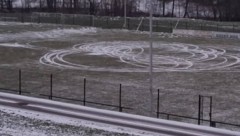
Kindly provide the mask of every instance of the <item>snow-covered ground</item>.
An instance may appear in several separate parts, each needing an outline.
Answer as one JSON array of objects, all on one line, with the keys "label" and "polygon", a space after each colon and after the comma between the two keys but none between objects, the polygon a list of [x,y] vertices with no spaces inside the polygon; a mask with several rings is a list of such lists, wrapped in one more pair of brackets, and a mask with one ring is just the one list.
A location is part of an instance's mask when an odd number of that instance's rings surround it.
[{"label": "snow-covered ground", "polygon": [[35,40],[38,39],[51,39],[62,38],[66,38],[63,36],[67,36],[75,34],[79,34],[94,33],[96,32],[96,28],[83,28],[75,29],[71,28],[67,29],[62,29],[58,28],[56,29],[51,30],[36,32],[24,32],[16,33],[0,34],[0,42],[9,41],[15,41],[27,39]]},{"label": "snow-covered ground", "polygon": [[[87,76],[87,99],[90,101],[103,103],[118,104],[118,91],[120,82],[123,86],[123,105],[132,109],[123,111],[135,114],[145,115],[149,113],[148,66],[148,42],[149,38],[147,32],[140,32],[124,30],[107,30],[98,28],[86,27],[60,26],[48,24],[28,24],[0,22],[0,75],[0,87],[10,89],[18,89],[18,69],[22,69],[23,73],[23,89],[34,94],[48,94],[49,86],[49,74],[53,72],[54,78],[54,95],[70,98],[81,99],[83,95],[82,86],[82,79]],[[164,33],[154,33],[154,53],[153,57],[154,71],[154,78],[153,82],[155,111],[156,111],[157,89],[161,91],[160,102],[160,110],[164,112],[192,117],[197,117],[198,95],[213,96],[213,119],[217,121],[239,124],[239,101],[238,96],[240,96],[239,91],[240,74],[236,74],[240,71],[239,41],[188,37],[182,37],[175,35]],[[6,117],[12,117],[14,122],[16,118],[23,118],[22,115],[3,113]],[[210,104],[206,103],[207,107],[204,113],[204,119],[209,119],[208,108]],[[197,122],[187,120],[186,122],[196,123]],[[178,121],[185,121],[185,119],[178,119]],[[218,124],[217,127],[226,127]],[[55,126],[59,123],[53,123]],[[232,126],[226,128],[232,129]]]},{"label": "snow-covered ground", "polygon": [[3,106],[1,104],[0,109],[0,117],[1,115],[0,124],[0,135],[3,136],[91,136],[147,136],[155,136],[159,135],[159,134],[138,130],[121,127],[104,124],[71,118],[55,115],[38,112]]}]

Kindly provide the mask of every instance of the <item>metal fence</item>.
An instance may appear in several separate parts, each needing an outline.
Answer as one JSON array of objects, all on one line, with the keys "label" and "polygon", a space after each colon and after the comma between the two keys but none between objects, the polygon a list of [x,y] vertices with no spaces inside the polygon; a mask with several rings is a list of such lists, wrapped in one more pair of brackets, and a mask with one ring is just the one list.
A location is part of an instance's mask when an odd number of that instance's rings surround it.
[{"label": "metal fence", "polygon": [[227,32],[240,33],[240,24],[236,22],[231,23],[221,22],[208,21],[200,20],[180,20],[176,26],[177,29],[181,29],[198,30],[210,31]]},{"label": "metal fence", "polygon": [[[45,23],[49,23],[65,25],[72,25],[89,26],[105,28],[110,29],[123,29],[124,19],[123,17],[96,16],[91,15],[73,14],[50,13],[44,13],[34,12],[30,14],[22,13],[0,13],[0,21],[15,21],[22,22]],[[214,31],[229,32],[240,33],[240,23],[237,22],[233,23],[219,22],[199,20],[188,19],[170,18],[153,18],[153,32],[166,32],[171,33],[173,29],[184,29],[199,30]],[[149,31],[149,19],[146,17],[127,17],[127,29],[132,30]]]},{"label": "metal fence", "polygon": [[[31,71],[26,71],[18,70],[18,72],[15,70],[0,69],[1,74],[0,81],[1,81],[0,86],[0,90],[3,91],[16,93],[20,95],[34,96],[37,97],[43,98],[47,98],[51,100],[58,100],[68,102],[80,103],[85,106],[93,104],[93,105],[97,105],[102,107],[108,107],[112,108],[121,112],[125,109],[132,109],[130,108],[122,105],[122,86],[123,85],[119,84],[118,93],[118,101],[114,104],[101,102],[100,100],[98,101],[92,101],[96,99],[89,99],[88,101],[87,92],[87,79],[83,77],[82,83],[78,85],[69,83],[72,80],[68,80],[65,78],[68,82],[64,81],[64,79],[56,75],[56,77],[52,74],[42,73]],[[71,95],[66,95],[67,93],[71,93]]]},{"label": "metal fence", "polygon": [[[46,73],[34,71],[19,70],[13,69],[0,69],[0,91],[35,97],[59,101],[68,102],[76,104],[80,104],[86,106],[115,110],[121,112],[127,112],[131,111],[140,110],[139,107],[132,107],[127,103],[132,103],[138,100],[131,98],[130,100],[126,100],[126,96],[130,97],[128,90],[123,90],[122,84],[112,86],[105,84],[97,87],[98,81],[88,81],[87,78],[81,78],[77,79],[69,73],[61,74],[64,71],[60,71],[55,73]],[[198,110],[194,112],[199,116],[195,117],[188,115],[180,115],[178,111],[177,114],[165,112],[161,111],[161,104],[165,104],[161,102],[160,103],[161,97],[159,89],[155,100],[156,110],[156,117],[171,120],[181,121],[191,123],[195,123],[199,125],[208,125],[212,127],[220,127],[229,128],[225,126],[240,128],[240,124],[229,123],[222,121],[213,120],[212,107],[213,109],[212,102],[213,100],[211,96],[195,96],[188,102],[192,103],[196,103],[194,110]],[[108,89],[112,90],[113,94],[105,94],[103,96],[99,90],[103,89]],[[202,104],[204,99],[207,101],[207,105]],[[210,116],[207,120],[206,116]],[[207,112],[205,111],[203,109],[207,109]],[[170,108],[169,104],[167,107]],[[178,107],[180,108],[185,109],[182,107]],[[68,75],[68,77],[65,76]],[[127,89],[127,87],[124,88]]]},{"label": "metal fence", "polygon": [[[217,127],[223,125],[225,125],[231,127],[239,128],[240,126],[240,124],[229,123],[220,121],[217,121],[212,119],[213,113],[212,114],[213,104],[212,106],[213,97],[211,96],[205,96],[199,95],[198,104],[198,108],[195,109],[198,109],[198,117],[194,117],[182,115],[169,113],[164,112],[160,112],[160,91],[158,90],[157,106],[157,110],[156,115],[157,113],[157,118],[164,118],[168,120],[175,120],[182,119],[186,121],[187,119],[190,122],[195,123],[199,125],[207,125],[207,124],[211,127]],[[207,113],[205,109],[206,116],[204,115],[204,109],[206,106],[204,107],[204,101],[203,103],[204,98],[210,99],[209,100],[209,108]],[[207,120],[206,117],[207,116],[209,116],[209,118]]]}]

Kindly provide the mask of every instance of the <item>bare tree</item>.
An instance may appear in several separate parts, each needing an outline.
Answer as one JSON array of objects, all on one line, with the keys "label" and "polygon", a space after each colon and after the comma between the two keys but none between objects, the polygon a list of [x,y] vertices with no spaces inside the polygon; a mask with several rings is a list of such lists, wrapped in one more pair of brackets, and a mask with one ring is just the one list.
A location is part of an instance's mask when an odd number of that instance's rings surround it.
[{"label": "bare tree", "polygon": [[174,13],[175,5],[175,0],[172,0],[172,15],[170,16],[174,17]]},{"label": "bare tree", "polygon": [[184,10],[185,8],[184,17],[183,15],[184,18],[189,17],[188,8],[190,0],[185,0],[185,5]]}]

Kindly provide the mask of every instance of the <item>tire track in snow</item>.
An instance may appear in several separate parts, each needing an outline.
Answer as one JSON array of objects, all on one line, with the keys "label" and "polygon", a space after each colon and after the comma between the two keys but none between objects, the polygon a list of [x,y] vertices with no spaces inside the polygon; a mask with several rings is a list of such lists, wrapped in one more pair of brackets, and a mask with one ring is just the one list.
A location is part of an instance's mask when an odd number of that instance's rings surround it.
[{"label": "tire track in snow", "polygon": [[[101,42],[86,44],[80,44],[74,45],[71,49],[55,50],[50,52],[46,54],[40,58],[40,63],[51,66],[55,66],[63,68],[76,69],[98,71],[128,72],[148,72],[149,63],[148,46],[148,42],[123,42],[118,41],[114,42]],[[236,54],[229,53],[224,49],[212,47],[202,47],[195,45],[190,44],[174,43],[154,43],[153,65],[154,71],[158,72],[163,71],[193,71],[216,70],[225,70],[229,69],[236,67],[240,64],[240,56]],[[86,54],[94,56],[100,56],[104,55],[113,58],[117,58],[123,63],[137,67],[135,68],[110,67],[106,65],[106,67],[82,65],[67,61],[64,58],[71,55],[80,54]],[[240,50],[233,50],[236,52],[240,52]]]}]

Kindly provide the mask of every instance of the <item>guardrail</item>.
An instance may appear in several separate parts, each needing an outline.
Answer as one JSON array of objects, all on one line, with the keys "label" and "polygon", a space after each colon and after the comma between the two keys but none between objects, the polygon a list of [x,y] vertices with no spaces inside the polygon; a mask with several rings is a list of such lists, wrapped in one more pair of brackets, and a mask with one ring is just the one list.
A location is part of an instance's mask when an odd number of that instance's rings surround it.
[{"label": "guardrail", "polygon": [[[173,136],[204,136],[202,135],[211,136],[235,136],[240,135],[240,133],[238,132],[206,127],[204,126],[199,126],[185,123],[181,123],[172,121],[168,121],[160,119],[157,120],[153,118],[135,115],[133,115],[111,111],[96,109],[77,105],[47,100],[37,98],[33,98],[25,96],[16,95],[12,94],[0,93],[0,103],[4,103],[6,105],[13,107],[47,113],[76,118],[81,119],[113,125],[115,125],[137,129],[168,135]],[[15,103],[1,102],[1,100],[8,100],[15,101]]]}]

